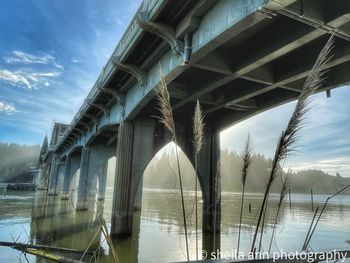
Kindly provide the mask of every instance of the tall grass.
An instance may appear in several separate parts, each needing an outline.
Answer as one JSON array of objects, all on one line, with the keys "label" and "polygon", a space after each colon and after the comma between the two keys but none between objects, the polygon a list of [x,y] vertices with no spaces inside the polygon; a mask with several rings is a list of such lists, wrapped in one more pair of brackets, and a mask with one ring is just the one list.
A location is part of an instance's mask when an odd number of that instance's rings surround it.
[{"label": "tall grass", "polygon": [[[220,158],[217,162],[217,166],[215,178],[215,183],[214,187],[215,191],[214,204],[214,220],[213,225],[214,223],[214,230],[213,228],[214,234],[213,236],[214,240],[213,245],[213,250],[215,250],[215,254],[216,254],[216,250],[217,232],[217,228],[216,230],[217,224],[217,207],[218,205],[221,201],[221,163]],[[218,256],[217,254],[216,257]]]},{"label": "tall grass", "polygon": [[279,202],[277,206],[277,210],[273,226],[273,229],[271,238],[269,246],[269,252],[270,254],[272,244],[275,234],[275,232],[279,215],[280,211],[286,196],[288,191],[289,181],[288,173],[284,180],[282,177],[282,186],[280,195]]},{"label": "tall grass", "polygon": [[262,219],[263,219],[266,212],[268,199],[271,187],[281,168],[282,161],[286,159],[287,156],[295,150],[295,145],[297,141],[300,129],[305,116],[309,109],[310,97],[314,92],[322,86],[325,78],[325,66],[330,60],[330,54],[333,47],[334,38],[331,36],[321,51],[313,67],[304,84],[299,97],[293,113],[288,123],[285,131],[283,131],[279,139],[275,152],[269,177],[258,216],[258,218],[254,234],[251,248],[251,252],[255,252],[255,243],[261,225],[261,231],[263,231]]},{"label": "tall grass", "polygon": [[180,165],[179,156],[177,147],[177,143],[175,125],[171,106],[170,101],[170,96],[168,90],[166,81],[160,66],[159,73],[160,71],[160,83],[158,87],[158,91],[157,95],[159,110],[161,114],[160,120],[170,132],[172,136],[172,140],[175,145],[175,153],[180,190],[183,221],[184,227],[185,236],[186,250],[187,261],[189,261],[189,257],[188,234],[187,229],[186,214],[184,200],[183,188],[181,172]]},{"label": "tall grass", "polygon": [[251,139],[249,133],[247,139],[245,146],[243,154],[243,162],[241,175],[242,187],[241,205],[240,210],[239,229],[238,233],[237,250],[237,254],[239,253],[240,245],[241,228],[242,222],[243,211],[244,203],[245,190],[246,182],[250,166],[251,166],[252,160],[252,144]]},{"label": "tall grass", "polygon": [[[318,217],[317,218],[316,222],[312,228],[313,222],[312,220],[312,222],[308,233],[305,240],[302,250],[306,250],[310,242],[316,228],[323,214],[330,199],[331,199],[345,191],[346,189],[350,188],[350,185],[347,185],[340,190],[334,194],[328,197],[325,202]],[[316,212],[314,218],[316,217],[317,211]],[[310,231],[311,229],[311,233]]]},{"label": "tall grass", "polygon": [[204,127],[203,116],[201,108],[198,99],[197,101],[194,113],[193,122],[194,145],[195,157],[195,170],[196,174],[195,179],[195,228],[196,250],[196,260],[198,260],[198,197],[197,193],[198,189],[198,184],[197,180],[198,172],[198,156],[203,144],[203,133]]}]

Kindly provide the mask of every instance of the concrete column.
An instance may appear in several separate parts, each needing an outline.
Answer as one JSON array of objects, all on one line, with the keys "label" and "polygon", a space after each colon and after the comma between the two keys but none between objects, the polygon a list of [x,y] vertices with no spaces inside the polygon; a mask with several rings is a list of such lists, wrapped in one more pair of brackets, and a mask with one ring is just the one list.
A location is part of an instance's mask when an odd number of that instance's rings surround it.
[{"label": "concrete column", "polygon": [[[203,229],[202,244],[203,250],[205,250],[209,253],[216,251],[220,248],[220,236],[221,214],[221,179],[218,169],[220,158],[220,134],[210,125],[205,126],[203,145],[198,157],[198,179],[201,185],[203,192],[203,208],[202,225]],[[178,144],[193,164],[194,164],[194,152],[193,143],[192,126],[185,124],[176,124]]]},{"label": "concrete column", "polygon": [[68,200],[69,198],[69,185],[70,179],[69,181],[70,174],[71,160],[71,156],[67,156],[65,163],[64,179],[63,183],[62,200]]},{"label": "concrete column", "polygon": [[99,183],[98,196],[98,200],[103,200],[105,199],[106,183],[107,179],[108,165],[108,159],[110,158],[106,158],[103,165],[102,166],[103,168],[98,177]]},{"label": "concrete column", "polygon": [[86,210],[88,209],[88,205],[86,201],[87,195],[87,182],[89,167],[90,148],[88,147],[84,147],[82,151],[81,158],[80,170],[80,174],[78,190],[78,198],[77,203],[76,210]]},{"label": "concrete column", "polygon": [[221,188],[220,163],[220,134],[209,127],[207,127],[205,133],[204,144],[198,158],[198,170],[204,191],[203,195],[204,199],[203,206],[203,250],[210,252],[217,251],[220,247],[220,237],[221,215]]},{"label": "concrete column", "polygon": [[58,166],[58,171],[56,187],[56,192],[57,194],[61,192],[62,192],[63,188],[64,179],[65,171],[65,162],[63,163],[60,162]]},{"label": "concrete column", "polygon": [[49,186],[48,195],[55,195],[57,194],[56,190],[57,186],[58,175],[59,165],[59,160],[57,155],[54,155],[51,162],[50,178],[49,182]]},{"label": "concrete column", "polygon": [[114,192],[112,212],[111,233],[112,236],[127,235],[132,235],[133,219],[133,215],[135,204],[135,198],[137,191],[142,191],[142,177],[145,168],[155,153],[155,145],[154,141],[155,133],[155,122],[152,120],[143,120],[138,120],[133,123],[127,122],[122,123],[119,128],[117,147],[116,170]]},{"label": "concrete column", "polygon": [[35,183],[37,186],[37,190],[47,190],[48,186],[47,185],[47,181],[45,177],[46,175],[46,171],[47,167],[45,163],[39,165],[39,168]]}]

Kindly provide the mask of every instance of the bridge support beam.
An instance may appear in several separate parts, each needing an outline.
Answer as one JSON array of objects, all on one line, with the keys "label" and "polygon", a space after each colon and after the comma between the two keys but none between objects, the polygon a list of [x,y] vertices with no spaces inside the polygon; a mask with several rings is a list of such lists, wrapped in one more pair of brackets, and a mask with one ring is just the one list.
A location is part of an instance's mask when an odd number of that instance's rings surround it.
[{"label": "bridge support beam", "polygon": [[140,198],[142,191],[142,177],[145,168],[154,155],[155,146],[154,139],[155,121],[141,120],[133,122],[124,122],[120,125],[118,134],[117,153],[116,170],[114,192],[112,212],[111,235],[113,236],[132,235],[133,219],[133,214],[135,207],[135,202],[139,208],[141,207]]},{"label": "bridge support beam", "polygon": [[48,188],[48,183],[46,175],[46,170],[48,169],[47,164],[43,163],[39,165],[39,168],[38,173],[36,178],[35,183],[37,186],[37,190],[47,190]]},{"label": "bridge support beam", "polygon": [[57,195],[57,190],[56,192],[58,179],[59,163],[59,157],[55,155],[54,155],[51,162],[50,176],[48,192],[48,195]]},{"label": "bridge support beam", "polygon": [[220,237],[221,215],[221,187],[220,164],[220,134],[209,127],[205,130],[204,144],[198,158],[198,170],[200,178],[203,183],[204,198],[203,207],[203,232],[202,249],[208,252],[216,252],[220,247]]},{"label": "bridge support beam", "polygon": [[87,210],[88,206],[87,207],[87,202],[85,199],[87,198],[86,193],[87,195],[87,184],[86,186],[87,181],[89,164],[90,154],[90,148],[85,146],[82,150],[81,160],[80,169],[80,174],[78,190],[78,198],[77,203],[76,210]]},{"label": "bridge support beam", "polygon": [[71,158],[69,155],[66,159],[65,166],[64,178],[63,187],[62,195],[61,199],[64,200],[68,200],[69,198],[69,180],[70,174]]}]

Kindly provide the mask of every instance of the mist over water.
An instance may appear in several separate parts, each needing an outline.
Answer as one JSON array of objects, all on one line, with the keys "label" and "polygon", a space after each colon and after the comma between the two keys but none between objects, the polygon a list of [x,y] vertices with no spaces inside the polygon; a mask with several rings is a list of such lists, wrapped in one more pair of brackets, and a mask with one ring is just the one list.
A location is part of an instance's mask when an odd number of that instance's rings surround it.
[{"label": "mist over water", "polygon": [[[29,192],[8,192],[0,198],[0,241],[11,241],[18,238],[18,242],[49,245],[85,250],[95,235],[99,227],[95,211],[102,210],[109,229],[110,225],[112,202],[112,189],[108,188],[106,194],[105,202],[91,202],[95,207],[89,211],[83,211],[75,212],[75,193],[71,194],[71,199],[67,201],[61,201],[60,196],[48,197],[45,191]],[[180,198],[178,191],[169,190],[143,189],[142,211],[135,211],[133,236],[127,238],[114,240],[120,262],[162,262],[185,261],[184,244]],[[283,250],[288,251],[300,250],[303,243],[313,215],[309,195],[299,194],[292,194],[292,208],[289,207],[289,202],[285,203],[279,219],[276,234],[276,238],[272,246],[273,251]],[[319,224],[311,241],[311,246],[313,250],[349,249],[350,245],[345,241],[350,239],[350,196],[336,196],[329,204]],[[221,251],[228,252],[236,248],[239,218],[240,193],[232,193],[224,192],[222,196],[222,210]],[[247,194],[245,201],[241,245],[241,251],[248,252],[250,248],[256,213],[261,201],[261,194]],[[276,208],[279,196],[272,193],[270,200],[262,246],[264,251],[268,250]],[[98,235],[91,247],[94,251],[102,241],[100,262],[112,262],[108,246],[103,240],[103,236]],[[0,262],[19,262],[20,253],[13,249],[0,247]],[[190,240],[190,258],[195,259],[195,225],[193,216],[189,224]],[[192,212],[194,197],[194,191],[185,191],[186,210],[188,215]],[[327,196],[323,195],[314,195],[315,206],[322,206]],[[28,259],[31,262],[39,262],[34,256],[27,255]],[[201,211],[199,211],[199,229],[201,229]],[[199,248],[201,251],[201,233],[200,236]],[[250,214],[248,208],[250,203],[252,208]],[[42,259],[40,262],[48,262]]]}]

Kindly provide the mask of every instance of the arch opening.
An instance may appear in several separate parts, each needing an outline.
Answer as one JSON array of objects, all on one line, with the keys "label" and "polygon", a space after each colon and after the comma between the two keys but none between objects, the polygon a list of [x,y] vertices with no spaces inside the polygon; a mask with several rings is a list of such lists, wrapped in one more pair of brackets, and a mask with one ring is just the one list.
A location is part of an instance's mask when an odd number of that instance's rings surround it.
[{"label": "arch opening", "polygon": [[[198,255],[200,259],[200,252],[202,249],[202,216],[203,210],[202,187],[200,180],[196,175],[194,167],[189,159],[180,147],[171,142],[166,145],[154,156],[145,169],[139,184],[135,202],[137,208],[134,213],[134,233],[139,234],[139,257],[147,261],[147,257],[151,255],[163,258],[167,261],[177,261],[186,259],[185,242],[182,209],[176,155],[176,148],[179,155],[180,169],[182,180],[188,233],[190,257],[192,260],[196,260],[196,219],[195,186],[197,182],[197,205]],[[154,238],[162,240],[162,245],[160,248],[158,243],[152,241]]]}]

